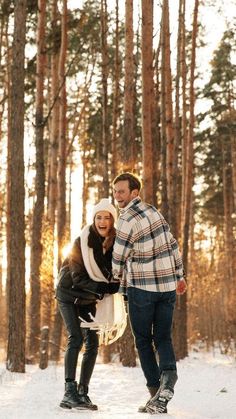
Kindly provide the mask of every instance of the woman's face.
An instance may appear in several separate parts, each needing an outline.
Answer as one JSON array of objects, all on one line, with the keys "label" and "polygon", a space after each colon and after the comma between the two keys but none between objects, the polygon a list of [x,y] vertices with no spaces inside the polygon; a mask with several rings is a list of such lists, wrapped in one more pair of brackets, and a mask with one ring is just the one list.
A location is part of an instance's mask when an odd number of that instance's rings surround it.
[{"label": "woman's face", "polygon": [[96,228],[100,236],[105,237],[107,237],[108,236],[110,231],[113,226],[113,218],[111,214],[107,211],[100,211],[96,213],[94,221],[95,225]]}]

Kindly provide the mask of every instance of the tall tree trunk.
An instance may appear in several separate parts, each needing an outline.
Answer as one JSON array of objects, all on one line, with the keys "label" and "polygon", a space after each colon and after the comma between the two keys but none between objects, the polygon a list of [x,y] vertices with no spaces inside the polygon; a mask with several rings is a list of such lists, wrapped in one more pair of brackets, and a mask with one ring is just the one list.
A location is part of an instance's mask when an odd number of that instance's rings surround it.
[{"label": "tall tree trunk", "polygon": [[[141,52],[140,37],[140,33],[139,26],[136,31],[135,38],[135,42],[137,46],[136,53],[135,51],[134,58],[135,65],[134,68],[134,103],[133,112],[135,117],[134,118],[134,136],[135,140],[140,134],[139,125],[139,112],[140,110],[138,96],[139,98],[138,86],[137,88],[139,81],[140,78],[139,71]],[[134,168],[137,173],[139,173],[140,167],[139,169],[139,165],[140,157],[139,159],[140,150],[137,141],[134,141]]]},{"label": "tall tree trunk", "polygon": [[[102,153],[100,161],[101,167],[102,178],[101,185],[98,189],[98,198],[107,197],[109,196],[109,188],[108,165],[108,138],[109,134],[108,115],[108,60],[109,62],[108,53],[107,37],[108,33],[108,25],[107,18],[108,20],[107,9],[107,0],[101,0],[101,43],[102,65],[102,147],[101,149]],[[105,345],[102,349],[103,357],[103,362],[106,363],[110,358],[110,347]]]},{"label": "tall tree trunk", "polygon": [[[186,156],[187,156],[185,197],[184,199],[185,207],[183,233],[183,262],[186,274],[188,270],[189,233],[190,232],[191,210],[193,203],[193,194],[192,190],[193,182],[193,170],[194,152],[193,148],[194,126],[194,110],[195,100],[194,83],[195,77],[196,55],[196,46],[198,22],[198,9],[199,1],[195,0],[193,20],[192,41],[190,76],[190,91],[189,95],[190,99],[190,106],[189,111],[190,115],[189,120],[189,126],[187,142],[187,151]],[[175,336],[178,342],[176,346],[177,350],[177,358],[181,359],[187,356],[188,351],[187,346],[187,295],[185,294],[178,298],[175,315],[175,326],[177,329]]]},{"label": "tall tree trunk", "polygon": [[163,31],[163,58],[165,62],[165,83],[163,87],[165,88],[165,102],[164,106],[165,112],[166,146],[166,162],[167,184],[168,208],[168,216],[167,218],[172,230],[174,225],[174,216],[176,209],[173,202],[174,198],[174,181],[173,177],[174,157],[174,141],[173,118],[172,88],[171,62],[170,39],[169,16],[169,0],[164,0],[163,3],[162,19]]},{"label": "tall tree trunk", "polygon": [[[236,133],[232,132],[231,135],[231,146],[232,164],[232,173],[233,191],[233,195],[234,209],[236,209]],[[236,116],[235,117],[236,119]]]},{"label": "tall tree trunk", "polygon": [[[9,211],[10,183],[9,168],[11,152],[10,151],[10,147],[11,125],[11,82],[12,60],[11,51],[9,44],[8,29],[8,25],[6,25],[6,39],[7,61],[7,72],[6,77],[7,95],[8,99],[7,104],[7,136],[8,140],[7,155],[7,166],[8,164],[7,173],[7,215]],[[8,309],[9,305],[9,296],[10,268],[9,261],[7,256],[7,277],[6,286],[7,308],[6,306],[7,312],[7,321],[9,321]],[[10,224],[7,218],[6,229],[6,239],[7,255],[10,255]]]},{"label": "tall tree trunk", "polygon": [[52,42],[51,69],[51,104],[53,105],[51,121],[50,149],[49,171],[48,178],[49,185],[48,202],[48,211],[47,218],[49,219],[51,226],[54,231],[55,221],[55,217],[57,198],[57,166],[58,148],[59,126],[59,101],[58,97],[59,85],[58,63],[59,59],[58,41],[57,37],[58,27],[59,14],[57,6],[57,0],[53,0],[51,11],[51,20],[53,32],[54,36]]},{"label": "tall tree trunk", "polygon": [[142,77],[142,126],[143,148],[143,184],[144,188],[143,191],[145,200],[150,203],[155,203],[155,192],[153,186],[153,161],[152,157],[153,153],[152,124],[152,108],[154,101],[154,92],[153,69],[153,0],[143,0],[142,3]]},{"label": "tall tree trunk", "polygon": [[174,140],[174,146],[173,169],[173,191],[172,214],[172,231],[175,238],[178,239],[180,235],[181,221],[181,184],[179,179],[180,172],[178,164],[179,158],[179,152],[181,144],[182,136],[181,127],[180,104],[180,100],[181,94],[180,90],[181,80],[182,58],[182,52],[184,41],[185,34],[184,29],[185,22],[184,21],[184,0],[179,0],[178,25],[177,51],[177,55],[176,59],[177,63],[176,67],[175,88],[175,118],[174,133],[175,131]]},{"label": "tall tree trunk", "polygon": [[107,41],[108,29],[107,18],[108,20],[107,11],[107,0],[101,0],[101,42],[102,64],[102,153],[100,162],[101,166],[102,180],[101,186],[98,191],[99,198],[105,197],[109,196],[108,157],[109,128],[108,119],[108,89],[107,85],[108,81],[108,60],[109,62],[108,53],[108,48]]},{"label": "tall tree trunk", "polygon": [[187,96],[186,92],[187,90],[186,86],[187,82],[187,77],[186,54],[186,39],[185,16],[185,6],[186,0],[181,0],[183,4],[182,13],[180,13],[181,19],[179,23],[181,27],[180,29],[181,33],[181,38],[182,38],[181,42],[180,53],[181,70],[182,86],[182,120],[181,127],[182,135],[181,148],[182,156],[181,161],[182,165],[181,184],[181,206],[180,210],[181,214],[180,221],[181,219],[180,235],[182,235],[185,213],[186,184],[187,172],[186,170],[187,166]]},{"label": "tall tree trunk", "polygon": [[162,16],[161,27],[161,31],[160,35],[161,39],[161,211],[164,217],[168,220],[169,208],[167,182],[167,141],[166,118],[166,71],[165,48],[166,48],[165,44],[166,40],[165,33],[164,2],[163,4]]},{"label": "tall tree trunk", "polygon": [[[122,140],[122,151],[121,155],[123,163],[122,168],[125,171],[134,171],[134,91],[134,67],[133,44],[133,0],[126,0],[125,7],[125,76],[124,99],[124,124]],[[120,358],[122,365],[132,367],[136,365],[136,358],[134,342],[129,320],[127,323],[124,333],[118,341]]]},{"label": "tall tree trunk", "polygon": [[26,24],[26,0],[16,0],[14,11],[14,29],[12,54],[12,64],[11,81],[12,85],[11,96],[11,125],[9,143],[9,160],[8,172],[9,188],[8,205],[9,243],[8,263],[9,267],[8,272],[9,292],[8,329],[7,369],[13,372],[25,372],[25,336],[26,332],[25,309],[25,229],[24,206],[24,125],[24,75],[25,42]]},{"label": "tall tree trunk", "polygon": [[[57,223],[58,245],[58,269],[59,269],[63,258],[62,251],[66,241],[66,137],[67,129],[66,112],[67,108],[66,97],[66,76],[65,69],[67,45],[67,0],[63,0],[63,8],[61,28],[61,45],[59,65],[59,85],[62,86],[60,93],[59,132],[59,152],[58,175],[58,192]],[[57,307],[56,306],[55,313],[53,335],[52,339],[55,344],[52,348],[51,353],[51,358],[56,361],[59,359],[60,351],[59,352],[62,327],[62,321]]]},{"label": "tall tree trunk", "polygon": [[59,126],[59,104],[58,93],[59,89],[58,74],[59,49],[58,42],[58,26],[59,14],[57,4],[57,0],[53,0],[51,8],[51,21],[53,33],[51,63],[51,81],[50,104],[52,108],[50,132],[50,140],[48,162],[48,200],[47,213],[44,219],[43,228],[43,234],[45,246],[43,252],[43,262],[41,268],[41,327],[48,326],[50,332],[51,328],[54,287],[54,263],[55,225],[57,198],[57,168],[58,148]]},{"label": "tall tree trunk", "polygon": [[62,28],[61,37],[61,46],[59,66],[59,85],[63,87],[61,87],[59,102],[59,152],[58,175],[58,197],[57,201],[58,205],[57,209],[58,251],[58,267],[60,267],[62,260],[62,249],[65,244],[66,234],[66,139],[67,129],[66,112],[67,108],[66,97],[66,80],[65,67],[66,61],[67,39],[67,0],[63,0]]},{"label": "tall tree trunk", "polygon": [[[5,219],[4,214],[6,210],[5,200],[3,198],[5,195],[5,193],[1,191],[0,210],[0,342],[6,342],[6,337],[7,339],[6,332],[6,299],[4,291],[3,282],[3,257],[4,259],[3,251],[4,247],[5,227]],[[2,170],[0,170],[0,174],[2,179],[3,179],[3,175]]]},{"label": "tall tree trunk", "polygon": [[119,116],[120,94],[120,90],[119,86],[120,82],[121,60],[119,50],[119,39],[120,35],[119,30],[119,2],[120,1],[116,0],[116,18],[115,41],[115,61],[114,68],[113,91],[113,106],[112,125],[112,129],[111,152],[111,180],[117,175],[118,167],[118,125]]},{"label": "tall tree trunk", "polygon": [[125,65],[124,63],[125,71],[124,94],[124,124],[122,140],[122,151],[123,171],[133,171],[134,167],[134,62],[133,51],[134,47],[133,36],[134,38],[133,29],[133,0],[127,0],[125,4]]},{"label": "tall tree trunk", "polygon": [[222,141],[223,171],[223,189],[224,211],[224,231],[225,253],[227,262],[225,268],[225,273],[228,278],[229,285],[234,279],[234,272],[233,265],[234,257],[233,244],[234,240],[233,233],[232,216],[233,210],[232,187],[232,169],[228,162],[229,156],[228,144],[227,140],[223,138]]},{"label": "tall tree trunk", "polygon": [[42,260],[42,223],[44,211],[45,182],[44,159],[44,117],[43,113],[44,97],[45,57],[45,36],[46,4],[46,0],[38,0],[38,16],[37,39],[37,52],[36,75],[36,106],[35,129],[36,166],[36,174],[35,183],[36,199],[33,211],[33,216],[31,236],[30,280],[31,291],[30,298],[30,327],[29,354],[32,356],[37,356],[39,349],[40,325],[40,268]]},{"label": "tall tree trunk", "polygon": [[199,0],[195,0],[195,3],[193,19],[192,42],[191,60],[190,73],[190,89],[189,98],[190,102],[189,107],[189,125],[187,143],[187,158],[186,177],[185,181],[186,185],[185,190],[185,196],[184,200],[185,204],[184,220],[183,233],[183,260],[185,268],[187,274],[188,260],[188,251],[189,233],[190,217],[192,201],[193,172],[193,147],[194,125],[194,117],[195,97],[194,84],[195,78],[196,56],[196,45],[198,25],[198,10]]},{"label": "tall tree trunk", "polygon": [[152,105],[152,127],[153,149],[153,180],[154,200],[153,204],[157,207],[159,206],[159,201],[157,192],[160,187],[160,178],[161,156],[161,142],[160,119],[160,95],[159,72],[160,47],[160,41],[158,47],[155,53],[155,70],[154,75],[155,73],[154,84],[154,95],[153,99],[154,101]]},{"label": "tall tree trunk", "polygon": [[225,281],[224,285],[226,294],[227,307],[226,312],[227,325],[229,330],[230,339],[234,339],[236,331],[235,299],[236,294],[235,287],[236,282],[235,277],[235,251],[234,244],[233,221],[232,217],[233,211],[233,193],[232,195],[233,185],[232,167],[229,163],[229,156],[231,153],[231,162],[232,158],[231,150],[229,150],[229,138],[223,138],[222,141],[223,169],[223,190],[224,212],[224,248],[225,266],[224,271]]},{"label": "tall tree trunk", "polygon": [[[5,223],[6,203],[5,198],[7,194],[6,186],[6,182],[3,181],[6,176],[5,174],[5,170],[1,165],[0,170],[0,178],[2,179],[2,182],[0,189],[0,341],[5,342],[7,338],[6,333],[6,299],[4,294],[3,279],[3,257],[4,259],[3,251],[4,247],[5,227]],[[7,29],[8,27],[8,23],[7,19],[2,18],[0,25],[0,68],[2,69],[1,74],[2,92],[2,96],[0,110],[0,155],[2,155],[5,145],[3,122],[4,122],[5,111],[7,103],[7,91],[8,87],[7,74],[8,67],[5,60],[3,58],[5,54],[7,45],[8,33]]]}]

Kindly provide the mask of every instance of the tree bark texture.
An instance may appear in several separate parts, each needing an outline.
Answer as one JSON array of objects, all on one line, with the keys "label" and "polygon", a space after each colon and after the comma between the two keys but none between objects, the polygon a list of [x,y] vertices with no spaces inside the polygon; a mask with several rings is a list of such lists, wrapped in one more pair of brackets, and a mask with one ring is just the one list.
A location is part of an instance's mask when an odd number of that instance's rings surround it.
[{"label": "tree bark texture", "polygon": [[167,141],[166,118],[166,71],[165,48],[166,48],[165,43],[166,38],[165,37],[165,23],[164,4],[163,2],[162,14],[161,27],[161,31],[160,35],[161,39],[161,96],[160,100],[161,104],[161,161],[161,211],[164,217],[168,220],[169,208],[168,194],[167,173]]},{"label": "tree bark texture", "polygon": [[167,186],[168,208],[168,214],[167,218],[172,230],[174,222],[173,215],[177,209],[173,207],[174,193],[174,181],[173,177],[174,157],[174,141],[173,118],[172,88],[171,60],[170,40],[169,5],[169,0],[163,0],[162,21],[162,28],[163,52],[162,57],[165,62],[164,66],[165,70],[165,82],[162,87],[165,89],[165,101],[163,104],[163,108],[165,115],[166,145],[166,170]]},{"label": "tree bark texture", "polygon": [[30,298],[30,328],[29,351],[30,355],[34,355],[38,354],[39,347],[40,325],[40,268],[42,260],[42,225],[44,210],[45,182],[44,155],[44,117],[43,113],[44,103],[44,88],[45,66],[46,55],[45,52],[45,32],[46,10],[46,0],[38,0],[38,16],[37,39],[37,51],[36,74],[36,106],[35,129],[36,166],[35,190],[36,194],[36,199],[33,211],[33,218],[31,236],[30,280],[31,293]]},{"label": "tree bark texture", "polygon": [[148,203],[154,203],[153,174],[153,161],[152,157],[153,151],[152,126],[152,105],[154,101],[153,63],[153,44],[152,40],[153,36],[153,0],[142,0],[142,42],[141,40],[142,47],[142,126],[143,148],[143,188],[144,198]]},{"label": "tree bark texture", "polygon": [[12,54],[11,91],[11,124],[9,144],[9,152],[8,173],[9,185],[8,208],[9,240],[8,267],[9,296],[8,319],[8,326],[7,369],[13,372],[25,372],[25,337],[26,333],[25,310],[25,233],[24,200],[25,195],[24,188],[24,80],[25,74],[24,69],[25,47],[26,19],[26,0],[16,0],[14,11],[14,29]]},{"label": "tree bark texture", "polygon": [[109,137],[108,109],[108,73],[109,69],[108,64],[109,63],[108,50],[107,38],[108,32],[108,25],[107,18],[108,20],[107,9],[107,0],[101,0],[101,43],[102,65],[102,141],[100,165],[101,169],[102,178],[101,187],[99,187],[98,192],[99,199],[103,197],[109,196],[109,180],[108,173],[109,175],[108,164]]},{"label": "tree bark texture", "polygon": [[[59,115],[59,146],[58,179],[58,188],[57,211],[57,223],[58,245],[58,269],[59,269],[63,258],[62,251],[66,241],[66,145],[67,123],[66,113],[67,109],[66,94],[66,74],[65,69],[67,45],[67,0],[63,0],[63,10],[61,20],[61,44],[59,64],[59,85],[62,86],[60,93],[59,104],[60,102]],[[51,359],[55,361],[59,361],[60,351],[60,346],[62,326],[62,319],[56,305],[52,336],[52,340],[55,344],[51,350]]]},{"label": "tree bark texture", "polygon": [[119,2],[120,1],[116,0],[116,18],[115,41],[115,61],[114,68],[113,91],[113,104],[112,125],[112,129],[111,152],[111,179],[114,179],[118,171],[118,158],[120,145],[118,133],[118,126],[120,110],[120,89],[119,85],[120,83],[121,63],[121,59],[119,49],[119,34],[120,36],[119,27]]},{"label": "tree bark texture", "polygon": [[133,51],[134,47],[133,36],[134,38],[133,29],[133,0],[127,0],[125,4],[125,72],[124,102],[124,125],[123,132],[122,149],[122,153],[123,171],[134,171],[134,103],[134,58]]}]

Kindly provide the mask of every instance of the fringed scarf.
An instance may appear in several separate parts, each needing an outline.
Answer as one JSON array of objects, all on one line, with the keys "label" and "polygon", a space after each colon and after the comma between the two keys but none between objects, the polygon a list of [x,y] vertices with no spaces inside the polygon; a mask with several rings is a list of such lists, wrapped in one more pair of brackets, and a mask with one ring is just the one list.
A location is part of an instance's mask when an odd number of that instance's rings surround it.
[{"label": "fringed scarf", "polygon": [[[99,336],[99,343],[107,345],[112,343],[118,339],[124,332],[127,322],[127,315],[125,310],[123,298],[120,292],[112,295],[106,294],[103,299],[98,301],[97,305],[97,309],[95,317],[91,316],[92,322],[86,322],[82,319],[81,327],[86,327],[92,329],[98,330]],[[89,226],[85,226],[81,233],[81,248],[84,264],[90,278],[98,282],[108,282],[111,276],[111,272],[108,260],[104,261],[100,253],[98,262],[98,257],[96,257],[96,248],[94,251],[94,239],[91,247],[91,238],[93,235],[91,228]]]}]

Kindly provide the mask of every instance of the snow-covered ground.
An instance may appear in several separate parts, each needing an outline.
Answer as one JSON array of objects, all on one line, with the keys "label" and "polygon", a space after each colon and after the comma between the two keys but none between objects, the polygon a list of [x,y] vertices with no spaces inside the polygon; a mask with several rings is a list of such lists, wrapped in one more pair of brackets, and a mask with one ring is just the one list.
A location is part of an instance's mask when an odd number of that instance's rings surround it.
[{"label": "snow-covered ground", "polygon": [[[110,418],[117,419],[149,419],[164,415],[150,415],[146,413],[137,413],[138,407],[148,399],[148,395],[145,385],[145,381],[140,367],[132,368],[123,367],[116,362],[106,365],[97,362],[90,386],[90,396],[93,402],[99,405],[99,410],[94,412],[73,410],[64,410],[59,407],[59,403],[63,395],[64,388],[63,365],[55,366],[51,365],[45,370],[41,370],[36,366],[27,366],[26,374],[12,373],[6,370],[4,364],[0,364],[0,419],[74,419],[78,417],[82,419],[106,419]],[[163,416],[167,419],[183,418],[200,419],[216,418],[223,419],[236,419],[236,361],[226,356],[200,352],[192,352],[189,357],[178,363],[178,371],[179,379],[176,385],[174,397],[168,406],[168,414]]]}]

